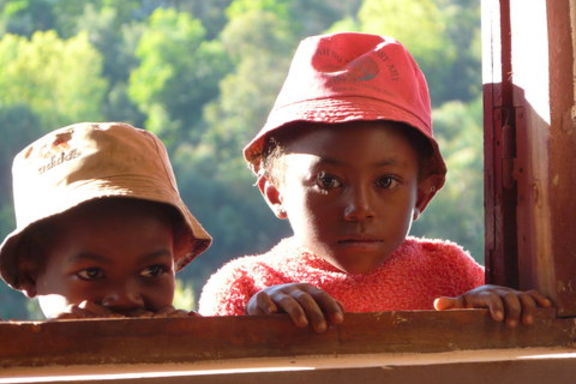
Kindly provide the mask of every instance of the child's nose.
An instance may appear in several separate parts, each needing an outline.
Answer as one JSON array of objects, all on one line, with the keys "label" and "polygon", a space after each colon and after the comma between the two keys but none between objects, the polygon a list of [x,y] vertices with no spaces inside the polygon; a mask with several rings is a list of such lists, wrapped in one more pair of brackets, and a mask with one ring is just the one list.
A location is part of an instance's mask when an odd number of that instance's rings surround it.
[{"label": "child's nose", "polygon": [[126,313],[137,309],[144,308],[144,301],[141,294],[135,285],[131,283],[123,283],[115,286],[110,289],[102,300],[102,305],[110,309],[115,312]]},{"label": "child's nose", "polygon": [[344,214],[344,219],[348,221],[362,221],[372,219],[375,215],[372,197],[369,188],[359,187],[351,188],[348,194]]}]

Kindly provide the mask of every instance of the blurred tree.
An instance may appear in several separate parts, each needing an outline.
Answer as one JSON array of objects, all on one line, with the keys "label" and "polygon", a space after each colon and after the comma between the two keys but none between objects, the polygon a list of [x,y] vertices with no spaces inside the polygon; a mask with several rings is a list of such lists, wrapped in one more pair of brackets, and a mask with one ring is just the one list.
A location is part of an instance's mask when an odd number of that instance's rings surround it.
[{"label": "blurred tree", "polygon": [[[156,132],[167,143],[184,199],[215,238],[214,246],[179,274],[183,301],[188,303],[190,291],[198,293],[208,275],[230,258],[266,249],[289,231],[288,223],[275,219],[253,185],[255,179],[245,167],[240,150],[262,125],[286,74],[289,61],[301,37],[329,30],[359,30],[396,36],[411,49],[426,73],[433,94],[435,126],[449,166],[448,183],[414,227],[414,233],[452,239],[464,245],[477,257],[482,253],[482,195],[480,113],[477,97],[480,93],[479,4],[478,0],[317,0],[145,0],[0,0],[0,32],[11,32],[0,39],[0,131],[7,137],[0,146],[0,229],[4,235],[14,227],[7,172],[12,155],[23,145],[47,130],[78,120],[117,120],[128,121]],[[13,304],[14,309],[0,311],[0,316],[21,316],[27,302],[19,293],[0,288],[0,302]]]},{"label": "blurred tree", "polygon": [[433,238],[442,238],[455,241],[470,251],[474,258],[482,263],[484,254],[483,177],[483,130],[481,122],[482,110],[482,103],[480,97],[468,105],[458,101],[448,102],[433,112],[435,132],[437,138],[448,168],[447,180],[443,189],[435,196],[430,205],[419,220],[415,222],[413,233]]},{"label": "blurred tree", "polygon": [[110,0],[98,8],[93,3],[87,3],[84,7],[84,12],[76,19],[76,33],[86,32],[92,45],[101,53],[104,60],[102,74],[108,81],[108,87],[105,93],[102,110],[106,120],[130,122],[135,125],[139,126],[143,124],[145,117],[131,101],[127,95],[128,81],[130,73],[139,64],[134,52],[144,27],[144,23],[129,17],[139,9],[139,2],[133,1],[116,1]]},{"label": "blurred tree", "polygon": [[455,45],[457,55],[449,68],[445,68],[438,75],[444,79],[445,83],[450,84],[448,100],[460,100],[466,102],[475,100],[481,93],[481,59],[480,2],[476,0],[435,0],[447,20],[446,33],[448,41]]},{"label": "blurred tree", "polygon": [[191,311],[196,309],[194,292],[192,284],[186,282],[180,279],[176,279],[175,293],[174,295],[173,306],[177,309]]},{"label": "blurred tree", "polygon": [[188,13],[198,18],[202,23],[206,30],[206,40],[216,39],[220,32],[225,26],[228,20],[224,11],[230,4],[234,0],[212,0],[208,1],[204,0],[166,0],[167,5],[171,6],[180,11]]},{"label": "blurred tree", "polygon": [[[0,140],[0,206],[7,205],[12,199],[11,174],[12,158],[29,143],[41,134],[41,125],[38,117],[26,104],[15,104],[10,106],[4,106],[0,105],[0,132],[9,133],[2,135],[2,140]],[[0,236],[5,235],[7,233],[2,226],[2,221],[0,221]],[[10,227],[12,227],[12,220],[10,220]]]},{"label": "blurred tree", "polygon": [[68,40],[60,40],[54,31],[35,32],[30,40],[16,35],[5,35],[0,41],[0,90],[0,106],[7,106],[25,104],[39,117],[43,130],[49,130],[70,123],[89,120],[101,120],[102,116],[100,109],[106,82],[101,76],[102,57],[89,43],[86,34],[81,34]]},{"label": "blurred tree", "polygon": [[[15,222],[12,201],[11,165],[13,157],[29,143],[38,136],[41,128],[38,117],[25,105],[15,105],[11,106],[0,106],[0,132],[4,133],[0,145],[0,240],[15,228]],[[0,318],[7,318],[22,319],[28,317],[27,300],[24,295],[8,288],[5,284],[0,284]]]},{"label": "blurred tree", "polygon": [[131,73],[128,91],[129,96],[148,117],[145,126],[159,135],[170,149],[183,140],[197,141],[201,133],[198,129],[204,104],[216,97],[218,93],[218,82],[229,67],[229,62],[220,44],[216,41],[205,41],[205,31],[200,21],[187,14],[170,9],[158,8],[150,17],[138,45],[136,54],[141,64]]},{"label": "blurred tree", "polygon": [[47,0],[4,0],[0,2],[0,34],[4,34],[8,33],[21,35],[29,37],[35,32],[47,30],[55,28],[56,23],[56,19],[53,12],[52,4]]}]

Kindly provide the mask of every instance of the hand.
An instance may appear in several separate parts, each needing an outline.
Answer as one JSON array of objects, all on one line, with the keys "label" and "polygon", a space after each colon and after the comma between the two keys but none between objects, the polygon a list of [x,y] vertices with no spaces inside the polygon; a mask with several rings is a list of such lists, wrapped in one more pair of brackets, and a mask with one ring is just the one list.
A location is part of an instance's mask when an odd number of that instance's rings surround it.
[{"label": "hand", "polygon": [[89,301],[84,301],[78,304],[68,306],[67,311],[58,315],[57,319],[70,319],[93,318],[141,318],[164,317],[195,317],[200,315],[195,312],[176,309],[172,306],[165,307],[155,312],[149,311],[141,308],[133,310],[128,313],[118,313],[105,306]]},{"label": "hand", "polygon": [[179,317],[177,318],[185,317],[201,317],[201,315],[193,311],[188,311],[177,309],[176,309],[172,306],[168,306],[161,309],[154,314],[154,317]]},{"label": "hand", "polygon": [[549,307],[552,305],[551,301],[540,293],[534,290],[526,291],[518,291],[507,287],[492,285],[483,285],[456,297],[442,297],[435,299],[434,306],[436,310],[442,310],[464,308],[488,308],[491,316],[496,321],[506,321],[507,326],[512,327],[517,326],[521,322],[526,325],[532,324],[534,320],[534,313],[537,307]]},{"label": "hand", "polygon": [[95,318],[123,318],[127,316],[114,312],[108,308],[90,301],[85,300],[79,304],[74,304],[67,307],[65,312],[60,313],[55,319],[72,319]]},{"label": "hand", "polygon": [[277,285],[263,289],[255,294],[249,301],[247,305],[247,314],[252,315],[273,314],[271,313],[285,312],[289,315],[293,323],[298,327],[306,327],[310,322],[315,332],[320,333],[325,331],[328,327],[328,322],[334,325],[342,323],[344,318],[342,307],[339,302],[324,291],[309,284],[301,283],[291,283],[289,284]]}]

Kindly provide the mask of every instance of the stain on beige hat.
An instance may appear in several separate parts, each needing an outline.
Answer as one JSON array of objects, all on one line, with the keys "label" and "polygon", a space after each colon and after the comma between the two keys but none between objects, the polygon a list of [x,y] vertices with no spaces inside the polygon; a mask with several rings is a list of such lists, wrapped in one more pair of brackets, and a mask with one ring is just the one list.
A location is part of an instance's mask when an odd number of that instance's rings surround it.
[{"label": "stain on beige hat", "polygon": [[19,255],[19,243],[25,233],[34,223],[63,213],[86,202],[107,197],[120,197],[133,198],[168,204],[176,208],[186,224],[184,251],[176,255],[176,268],[180,269],[211,245],[211,237],[191,213],[180,197],[174,175],[165,146],[156,136],[149,132],[124,123],[79,123],[52,131],[29,145],[15,156],[12,169],[15,213],[17,228],[6,237],[0,247],[0,276],[12,287],[19,289],[16,265]]}]

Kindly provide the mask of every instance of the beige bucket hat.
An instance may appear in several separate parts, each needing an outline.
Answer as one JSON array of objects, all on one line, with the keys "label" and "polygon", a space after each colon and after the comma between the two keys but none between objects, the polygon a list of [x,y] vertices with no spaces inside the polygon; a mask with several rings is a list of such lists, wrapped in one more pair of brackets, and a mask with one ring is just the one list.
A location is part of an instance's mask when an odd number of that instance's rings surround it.
[{"label": "beige bucket hat", "polygon": [[80,123],[61,128],[51,132],[24,148],[14,159],[12,171],[13,179],[14,204],[17,228],[6,237],[0,247],[0,275],[5,282],[17,290],[20,286],[16,267],[19,254],[19,244],[24,234],[32,224],[63,213],[86,202],[107,197],[127,197],[168,204],[176,208],[186,223],[186,250],[177,255],[175,261],[177,270],[182,268],[211,244],[211,237],[191,213],[180,197],[175,178],[166,149],[160,140],[150,132],[132,127],[128,123]]}]

